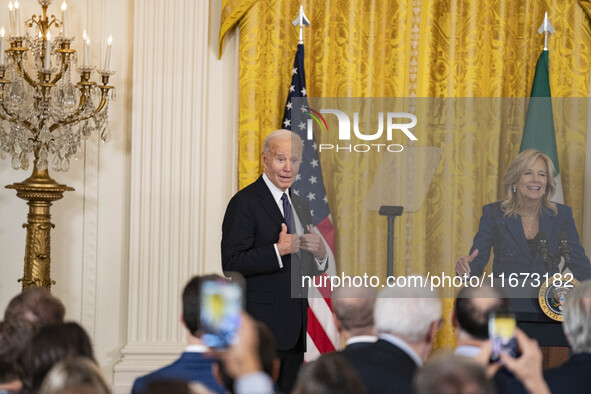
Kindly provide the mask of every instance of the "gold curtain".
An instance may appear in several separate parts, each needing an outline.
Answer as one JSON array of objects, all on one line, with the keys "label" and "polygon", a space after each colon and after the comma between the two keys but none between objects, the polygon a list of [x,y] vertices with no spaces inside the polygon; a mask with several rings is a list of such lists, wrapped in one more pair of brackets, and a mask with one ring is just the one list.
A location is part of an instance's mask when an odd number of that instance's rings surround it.
[{"label": "gold curtain", "polygon": [[[479,1],[465,0],[402,0],[398,1],[358,0],[268,0],[244,1],[224,1],[224,13],[234,16],[233,22],[224,24],[226,32],[237,19],[240,31],[239,175],[240,189],[254,181],[262,171],[260,155],[262,141],[267,134],[280,127],[299,31],[291,25],[302,2],[311,26],[304,30],[305,62],[308,95],[317,97],[529,97],[536,59],[543,48],[543,37],[537,33],[546,10],[557,33],[549,37],[551,90],[553,97],[588,97],[591,38],[589,20],[582,6],[572,1],[506,0]],[[454,261],[469,250],[478,225],[482,205],[502,198],[501,181],[507,165],[518,152],[523,124],[511,124],[513,117],[502,108],[496,108],[488,128],[450,129],[442,126],[429,135],[420,136],[418,145],[441,147],[442,156],[422,209],[415,213],[406,213],[397,219],[395,231],[395,274],[453,271]],[[320,158],[335,230],[337,267],[351,275],[370,271],[386,276],[386,221],[375,212],[366,210],[363,201],[379,165],[380,155],[365,156],[358,161],[344,160],[338,155],[321,153]],[[572,207],[578,225],[582,221],[586,128],[558,121],[556,130],[565,202]],[[447,299],[444,303],[444,313],[448,321],[438,338],[437,347],[453,347],[454,341],[449,321],[453,300]],[[557,107],[554,111],[572,113],[586,125],[586,103],[578,109]],[[319,143],[330,142],[330,135],[322,134]],[[238,19],[232,9],[242,9]],[[359,168],[367,172],[353,176]],[[523,118],[523,109],[516,114]]]}]

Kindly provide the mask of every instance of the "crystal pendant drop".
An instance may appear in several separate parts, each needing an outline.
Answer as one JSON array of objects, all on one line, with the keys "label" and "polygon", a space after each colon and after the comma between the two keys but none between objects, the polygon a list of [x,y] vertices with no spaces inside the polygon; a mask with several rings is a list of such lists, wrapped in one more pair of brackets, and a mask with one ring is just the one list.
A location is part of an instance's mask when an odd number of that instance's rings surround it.
[{"label": "crystal pendant drop", "polygon": [[44,171],[42,170],[47,170],[48,166],[48,159],[47,161],[48,155],[47,148],[43,145],[40,149],[39,153],[38,162],[37,166],[39,170]]},{"label": "crystal pendant drop", "polygon": [[40,171],[44,171],[48,169],[48,161],[49,160],[45,159],[44,160],[40,159],[39,158],[37,167]]},{"label": "crystal pendant drop", "polygon": [[103,143],[107,143],[111,141],[111,133],[109,127],[105,127],[102,132],[101,135],[101,140]]},{"label": "crystal pendant drop", "polygon": [[69,82],[64,85],[63,90],[63,103],[64,107],[70,109],[76,106],[76,99],[73,85]]},{"label": "crystal pendant drop", "polygon": [[60,86],[57,90],[57,103],[63,106],[64,104],[64,95],[65,95],[63,86]]},{"label": "crystal pendant drop", "polygon": [[83,158],[83,152],[81,147],[79,145],[77,148],[76,146],[76,151],[73,157],[74,157],[75,160],[79,160]]},{"label": "crystal pendant drop", "polygon": [[65,172],[69,170],[69,159],[67,158],[63,158],[61,162],[61,171]]},{"label": "crystal pendant drop", "polygon": [[43,144],[47,144],[51,139],[51,135],[49,130],[47,126],[43,126],[38,138],[41,143]]},{"label": "crystal pendant drop", "polygon": [[53,169],[57,171],[61,171],[61,160],[59,156],[57,154],[53,156],[51,165]]},{"label": "crystal pendant drop", "polygon": [[81,136],[84,140],[85,139],[89,138],[92,132],[92,130],[88,123],[89,122],[85,122],[81,129]]},{"label": "crystal pendant drop", "polygon": [[70,146],[66,143],[62,145],[59,151],[59,155],[61,159],[62,158],[65,157],[68,152],[69,147]]},{"label": "crystal pendant drop", "polygon": [[20,158],[19,160],[19,155],[15,154],[13,154],[11,164],[13,168],[13,169],[17,170],[20,169],[21,165]]},{"label": "crystal pendant drop", "polygon": [[20,144],[19,146],[19,142],[15,141],[12,147],[12,155],[19,155],[22,150]]},{"label": "crystal pendant drop", "polygon": [[21,80],[17,79],[16,81],[12,82],[10,91],[9,95],[9,99],[16,103],[21,102],[25,97],[23,84]]},{"label": "crystal pendant drop", "polygon": [[28,154],[24,151],[22,151],[19,159],[21,163],[21,168],[24,170],[28,170],[29,166],[29,161]]}]

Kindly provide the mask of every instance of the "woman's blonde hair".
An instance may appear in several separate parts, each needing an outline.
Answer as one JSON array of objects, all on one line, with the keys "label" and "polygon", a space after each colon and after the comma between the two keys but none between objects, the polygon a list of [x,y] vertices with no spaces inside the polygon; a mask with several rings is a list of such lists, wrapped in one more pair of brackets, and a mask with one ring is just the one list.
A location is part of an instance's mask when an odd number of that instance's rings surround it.
[{"label": "woman's blonde hair", "polygon": [[507,193],[508,198],[502,201],[501,206],[505,216],[510,216],[514,217],[520,214],[518,193],[513,190],[513,185],[517,183],[525,171],[532,166],[535,161],[540,158],[544,161],[547,169],[546,175],[547,179],[546,191],[542,197],[539,209],[541,212],[542,206],[552,211],[552,215],[556,215],[558,210],[555,203],[551,201],[556,189],[556,183],[554,179],[555,168],[550,158],[538,150],[534,149],[527,149],[516,156],[509,166],[506,173],[503,181],[503,185]]}]

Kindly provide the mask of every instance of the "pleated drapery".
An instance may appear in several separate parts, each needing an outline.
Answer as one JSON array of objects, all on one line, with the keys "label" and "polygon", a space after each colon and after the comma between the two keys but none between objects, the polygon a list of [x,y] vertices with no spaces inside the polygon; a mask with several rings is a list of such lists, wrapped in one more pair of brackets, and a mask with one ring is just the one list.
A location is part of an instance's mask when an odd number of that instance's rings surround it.
[{"label": "pleated drapery", "polygon": [[[302,3],[311,26],[304,31],[305,63],[308,95],[312,97],[506,97],[529,97],[536,61],[543,47],[543,38],[537,31],[547,11],[556,33],[549,38],[551,88],[553,97],[588,97],[591,56],[590,20],[581,3],[572,1],[504,0],[481,1],[463,0],[404,1],[352,0],[225,0],[223,7],[220,49],[224,33],[237,23],[240,29],[239,178],[240,189],[252,182],[263,172],[260,153],[263,139],[273,130],[280,128],[299,32],[291,23]],[[395,275],[452,272],[457,257],[468,252],[478,225],[482,205],[503,198],[502,177],[509,162],[518,153],[523,121],[523,106],[513,110],[499,103],[499,108],[491,108],[487,127],[448,127],[445,114],[433,114],[432,122],[441,124],[431,134],[420,136],[417,146],[433,146],[441,148],[442,156],[422,208],[397,219],[395,230]],[[354,160],[320,152],[320,158],[335,230],[336,254],[339,270],[355,276],[370,272],[386,277],[386,220],[363,204],[378,169],[382,155],[367,155]],[[586,100],[569,102],[561,101],[555,105],[556,131],[565,203],[571,206],[580,233],[582,226],[587,107]],[[438,347],[452,346],[454,341],[451,326],[447,324],[438,338]],[[453,300],[444,301],[445,316],[449,318]],[[329,134],[322,134],[319,142],[331,142]],[[470,103],[465,99],[448,103]]]}]

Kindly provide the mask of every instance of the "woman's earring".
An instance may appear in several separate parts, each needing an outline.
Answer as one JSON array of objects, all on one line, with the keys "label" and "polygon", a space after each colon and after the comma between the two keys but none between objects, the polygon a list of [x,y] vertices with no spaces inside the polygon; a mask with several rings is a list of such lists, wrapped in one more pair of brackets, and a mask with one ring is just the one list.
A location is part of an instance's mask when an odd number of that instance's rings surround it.
[{"label": "woman's earring", "polygon": [[512,188],[513,193],[516,193],[517,191],[517,189],[514,185]]}]

